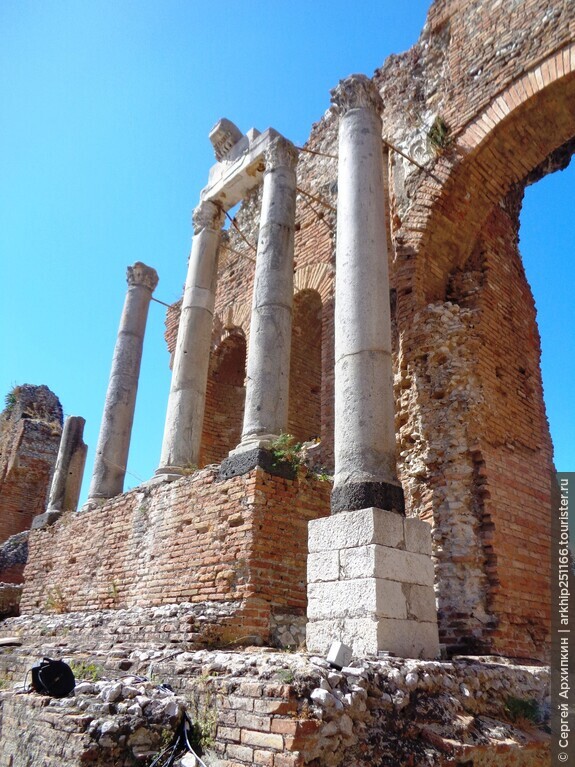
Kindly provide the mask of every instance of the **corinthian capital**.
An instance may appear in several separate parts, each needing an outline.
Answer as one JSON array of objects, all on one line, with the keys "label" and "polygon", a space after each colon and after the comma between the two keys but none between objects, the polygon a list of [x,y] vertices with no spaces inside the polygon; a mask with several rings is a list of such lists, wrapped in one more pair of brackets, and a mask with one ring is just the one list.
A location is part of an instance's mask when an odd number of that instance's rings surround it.
[{"label": "corinthian capital", "polygon": [[373,110],[378,114],[381,114],[383,110],[383,102],[379,92],[372,80],[365,75],[361,74],[353,74],[342,80],[339,83],[331,92],[331,101],[339,115],[344,115],[348,110],[359,108],[365,108]]},{"label": "corinthian capital", "polygon": [[221,207],[210,201],[203,201],[193,211],[192,217],[195,235],[206,228],[218,231],[222,226],[224,217],[224,213]]},{"label": "corinthian capital", "polygon": [[133,266],[127,266],[127,282],[130,287],[135,286],[141,286],[148,289],[152,294],[156,287],[159,279],[156,270],[148,266],[141,262],[135,262]]},{"label": "corinthian capital", "polygon": [[293,143],[283,137],[279,136],[272,141],[265,153],[266,170],[268,171],[280,167],[286,167],[292,169],[296,166],[298,158],[298,151]]}]

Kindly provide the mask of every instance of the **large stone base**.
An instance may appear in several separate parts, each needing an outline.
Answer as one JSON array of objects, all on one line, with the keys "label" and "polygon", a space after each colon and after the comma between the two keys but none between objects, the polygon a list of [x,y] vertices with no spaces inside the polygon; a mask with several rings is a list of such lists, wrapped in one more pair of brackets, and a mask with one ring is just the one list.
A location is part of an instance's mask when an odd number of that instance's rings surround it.
[{"label": "large stone base", "polygon": [[374,508],[350,511],[309,522],[307,647],[309,651],[325,654],[334,640],[339,640],[352,647],[357,656],[375,655],[380,651],[388,651],[402,657],[436,658],[439,653],[439,645],[434,590],[434,571],[431,559],[431,540],[429,524],[418,519],[402,517],[396,513]]}]

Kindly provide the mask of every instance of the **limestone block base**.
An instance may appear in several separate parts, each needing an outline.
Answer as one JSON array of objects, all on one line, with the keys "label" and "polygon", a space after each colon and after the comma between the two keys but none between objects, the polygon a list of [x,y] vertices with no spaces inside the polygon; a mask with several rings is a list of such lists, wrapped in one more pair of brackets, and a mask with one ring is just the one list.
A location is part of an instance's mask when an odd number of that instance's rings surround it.
[{"label": "limestone block base", "polygon": [[309,522],[308,591],[308,622],[306,639],[308,651],[325,655],[334,640],[350,645],[357,656],[375,655],[379,651],[388,651],[402,657],[434,658],[440,655],[434,589],[434,572],[431,557],[431,531],[427,523],[415,518],[406,518],[393,512],[375,508],[346,512]]}]

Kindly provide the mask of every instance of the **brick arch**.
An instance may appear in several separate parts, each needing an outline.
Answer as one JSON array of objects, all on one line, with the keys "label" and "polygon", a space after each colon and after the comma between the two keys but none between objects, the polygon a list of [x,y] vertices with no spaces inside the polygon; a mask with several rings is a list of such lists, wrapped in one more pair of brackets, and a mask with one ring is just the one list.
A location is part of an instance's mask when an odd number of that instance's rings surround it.
[{"label": "brick arch", "polygon": [[441,639],[451,651],[486,651],[521,657],[545,658],[549,616],[549,571],[538,564],[549,560],[551,448],[539,367],[540,348],[533,299],[525,277],[518,246],[519,213],[524,180],[559,148],[575,137],[575,45],[568,44],[517,76],[456,131],[452,142],[417,189],[410,210],[396,226],[396,263],[402,271],[398,287],[398,429],[401,474],[411,510],[433,520]]},{"label": "brick arch", "polygon": [[221,462],[240,441],[245,397],[246,337],[241,327],[226,328],[217,345],[211,352],[206,397],[206,406],[201,447],[201,465]]},{"label": "brick arch", "polygon": [[426,223],[417,225],[416,237],[406,237],[398,249],[399,258],[413,258],[411,289],[418,305],[444,298],[449,274],[454,268],[461,268],[469,257],[479,234],[493,207],[499,204],[513,186],[522,181],[555,150],[575,136],[575,44],[571,44],[552,54],[532,68],[494,97],[488,105],[454,137],[453,144],[438,161],[433,171],[435,178],[429,176],[424,179],[409,217],[403,222],[405,231],[412,229],[410,222],[423,219]]},{"label": "brick arch", "polygon": [[318,290],[306,289],[294,295],[292,322],[292,339],[291,346],[288,433],[293,434],[299,442],[321,437],[322,337],[322,300]]}]

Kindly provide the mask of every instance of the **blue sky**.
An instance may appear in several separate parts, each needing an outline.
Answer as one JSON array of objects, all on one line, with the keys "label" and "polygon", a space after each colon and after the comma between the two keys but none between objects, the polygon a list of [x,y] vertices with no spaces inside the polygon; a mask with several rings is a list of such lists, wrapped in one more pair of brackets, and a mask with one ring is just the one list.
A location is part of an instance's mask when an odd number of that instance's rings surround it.
[{"label": "blue sky", "polygon": [[[390,53],[402,53],[418,39],[429,3],[412,0],[408,3],[323,1],[205,3],[194,0],[23,0],[0,3],[0,261],[3,289],[0,304],[0,395],[19,383],[47,384],[60,398],[66,413],[85,416],[89,478],[125,288],[125,267],[138,259],[156,268],[161,280],[154,296],[169,304],[181,295],[192,231],[191,215],[214,159],[207,133],[219,117],[230,117],[241,129],[273,127],[300,144],[329,105],[329,89],[350,72],[372,73]],[[534,285],[544,337],[545,385],[560,469],[575,469],[571,435],[575,424],[568,396],[574,376],[573,258],[574,244],[570,198],[574,177],[568,170],[528,189],[521,239],[527,270]],[[164,307],[151,304],[126,488],[152,476],[158,463],[169,384],[168,354],[163,340]]]}]

